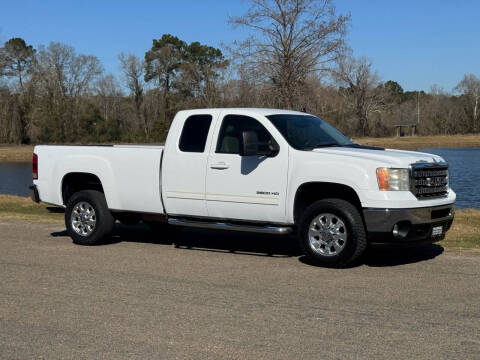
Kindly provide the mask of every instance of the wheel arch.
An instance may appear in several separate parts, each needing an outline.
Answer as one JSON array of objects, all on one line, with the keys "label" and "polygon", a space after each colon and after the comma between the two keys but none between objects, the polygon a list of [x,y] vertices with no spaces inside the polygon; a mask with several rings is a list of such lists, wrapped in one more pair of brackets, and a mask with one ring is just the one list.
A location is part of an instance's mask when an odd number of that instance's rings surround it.
[{"label": "wheel arch", "polygon": [[61,192],[63,204],[67,205],[68,201],[73,194],[79,191],[86,190],[95,190],[101,192],[105,194],[103,184],[99,177],[93,173],[85,172],[69,172],[63,176],[61,183]]},{"label": "wheel arch", "polygon": [[299,186],[295,194],[293,206],[293,219],[295,223],[298,223],[300,216],[305,209],[316,201],[329,198],[335,198],[344,200],[349,202],[357,208],[363,219],[362,207],[360,198],[355,190],[350,186],[343,184],[331,182],[320,182],[314,181],[304,183]]}]

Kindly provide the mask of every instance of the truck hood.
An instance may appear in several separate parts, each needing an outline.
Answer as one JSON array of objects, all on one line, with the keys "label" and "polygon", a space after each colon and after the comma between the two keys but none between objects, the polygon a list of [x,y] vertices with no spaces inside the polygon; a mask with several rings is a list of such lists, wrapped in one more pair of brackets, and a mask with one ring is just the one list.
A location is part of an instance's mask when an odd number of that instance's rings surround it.
[{"label": "truck hood", "polygon": [[411,164],[417,162],[444,162],[443,158],[437,155],[419,152],[390,149],[375,149],[367,148],[334,147],[330,148],[319,148],[312,150],[314,153],[342,156],[364,160],[368,160],[378,162],[380,166],[390,166],[407,167]]}]

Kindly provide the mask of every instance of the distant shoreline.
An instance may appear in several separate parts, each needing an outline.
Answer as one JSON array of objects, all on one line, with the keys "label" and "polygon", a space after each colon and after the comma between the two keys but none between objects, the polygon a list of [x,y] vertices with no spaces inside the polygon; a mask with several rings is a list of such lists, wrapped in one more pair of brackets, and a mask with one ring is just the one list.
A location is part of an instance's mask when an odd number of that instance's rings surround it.
[{"label": "distant shoreline", "polygon": [[368,138],[358,138],[352,139],[356,142],[363,145],[368,145],[394,149],[411,150],[415,150],[425,148],[457,148],[480,147],[480,134],[469,134],[467,135],[445,135],[425,136],[403,137]]},{"label": "distant shoreline", "polygon": [[[471,134],[467,135],[446,135],[424,136],[405,137],[363,138],[353,138],[354,142],[365,145],[377,146],[387,148],[407,150],[414,150],[424,148],[455,148],[480,147],[480,134]],[[0,162],[30,162],[32,157],[33,146],[29,145],[0,144]]]}]

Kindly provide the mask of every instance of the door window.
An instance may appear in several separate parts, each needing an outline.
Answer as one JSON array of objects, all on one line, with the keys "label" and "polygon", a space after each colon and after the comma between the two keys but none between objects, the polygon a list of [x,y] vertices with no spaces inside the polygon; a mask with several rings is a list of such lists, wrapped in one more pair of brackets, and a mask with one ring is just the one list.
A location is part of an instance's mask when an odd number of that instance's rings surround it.
[{"label": "door window", "polygon": [[216,153],[231,154],[241,154],[242,150],[242,131],[255,131],[257,134],[259,143],[265,144],[260,146],[268,146],[267,144],[272,140],[272,136],[270,134],[260,122],[253,118],[242,115],[226,115],[223,120],[219,135],[216,149]]}]

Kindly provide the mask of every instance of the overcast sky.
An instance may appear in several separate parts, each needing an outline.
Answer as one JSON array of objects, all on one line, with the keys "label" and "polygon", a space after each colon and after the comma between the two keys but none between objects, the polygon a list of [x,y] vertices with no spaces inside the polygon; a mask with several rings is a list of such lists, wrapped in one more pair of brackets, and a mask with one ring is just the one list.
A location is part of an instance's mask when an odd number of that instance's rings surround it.
[{"label": "overcast sky", "polygon": [[[145,51],[149,49],[153,38],[158,38],[165,33],[170,33],[188,42],[195,41],[218,47],[223,43],[229,43],[246,35],[242,30],[234,29],[227,23],[228,16],[241,14],[248,6],[248,2],[231,0],[171,1],[121,1],[99,0],[95,1],[47,0],[6,1],[1,5],[0,18],[0,40],[4,42],[12,37],[21,37],[34,47],[54,41],[65,43],[74,47],[77,52],[96,55],[101,61],[107,72],[118,73],[118,62],[117,57],[120,52],[132,52],[143,58]],[[392,1],[386,0],[336,0],[339,13],[351,12],[352,20],[348,36],[348,41],[356,56],[367,56],[383,80],[396,80],[407,90],[429,90],[431,85],[437,84],[449,92],[465,73],[473,73],[480,77],[480,30],[479,24],[480,0],[415,0]]]}]

